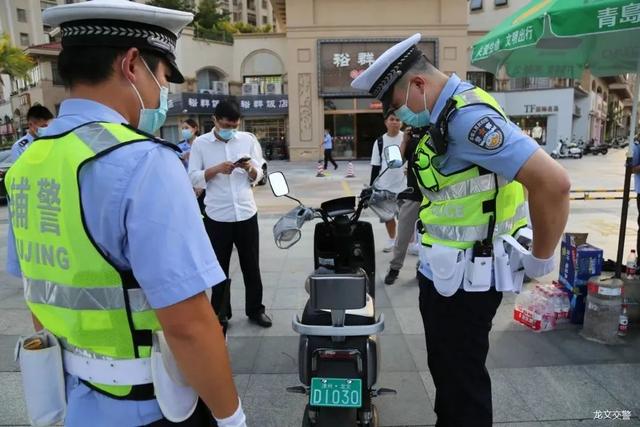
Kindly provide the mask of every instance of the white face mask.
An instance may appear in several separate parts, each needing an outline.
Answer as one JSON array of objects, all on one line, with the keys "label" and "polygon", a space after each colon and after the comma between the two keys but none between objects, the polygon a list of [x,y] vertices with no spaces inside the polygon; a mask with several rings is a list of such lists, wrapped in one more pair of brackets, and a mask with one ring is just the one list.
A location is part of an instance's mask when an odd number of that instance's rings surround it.
[{"label": "white face mask", "polygon": [[[144,103],[139,92],[133,83],[129,81],[138,98],[141,106],[138,124],[137,128],[144,132],[152,134],[156,132],[165,122],[168,109],[168,88],[160,85],[154,74],[150,69],[144,59],[140,58],[145,67],[151,75],[160,90],[159,103],[159,107],[155,109],[148,109],[144,107]],[[124,57],[121,65],[124,67]]]}]

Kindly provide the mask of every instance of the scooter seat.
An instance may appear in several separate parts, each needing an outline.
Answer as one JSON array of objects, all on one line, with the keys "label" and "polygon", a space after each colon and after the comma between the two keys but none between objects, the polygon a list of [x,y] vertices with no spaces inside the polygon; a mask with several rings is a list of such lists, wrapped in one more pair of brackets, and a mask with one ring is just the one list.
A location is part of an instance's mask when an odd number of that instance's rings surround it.
[{"label": "scooter seat", "polygon": [[[358,326],[367,325],[375,323],[374,301],[368,294],[367,296],[366,306],[360,309],[350,310],[346,310],[345,315],[345,326]],[[311,308],[310,301],[307,301],[304,310],[301,321],[304,324],[318,326],[330,326],[332,323],[330,310],[315,310]]]}]

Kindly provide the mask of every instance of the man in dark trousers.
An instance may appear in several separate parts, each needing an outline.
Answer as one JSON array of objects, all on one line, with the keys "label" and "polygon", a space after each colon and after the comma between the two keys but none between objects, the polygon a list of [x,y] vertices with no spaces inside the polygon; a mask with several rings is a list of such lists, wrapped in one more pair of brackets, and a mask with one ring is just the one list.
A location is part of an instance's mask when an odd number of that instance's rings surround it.
[{"label": "man in dark trousers", "polygon": [[[438,427],[490,427],[494,424],[490,375],[486,367],[491,326],[504,292],[518,292],[522,284],[512,270],[522,268],[528,277],[541,277],[555,269],[554,252],[566,224],[568,215],[570,182],[566,171],[508,119],[503,109],[491,95],[453,75],[449,76],[437,69],[418,47],[422,35],[416,34],[389,49],[351,83],[354,89],[367,91],[382,102],[384,112],[393,111],[402,122],[413,127],[429,127],[428,133],[418,142],[412,167],[424,198],[419,215],[423,227],[419,283],[419,306],[424,326],[429,370],[436,388],[435,407]],[[524,188],[528,190],[533,240],[530,249],[523,249],[514,266],[505,261],[505,242],[527,227],[528,219]],[[500,291],[494,271],[500,267]]]},{"label": "man in dark trousers", "polygon": [[[189,175],[194,188],[206,189],[204,224],[219,262],[225,273],[229,278],[229,267],[233,246],[237,249],[245,286],[245,312],[251,321],[263,327],[270,327],[272,323],[262,303],[263,289],[259,265],[259,235],[257,209],[251,186],[262,179],[262,154],[259,142],[253,134],[236,130],[240,120],[240,111],[238,103],[234,99],[219,102],[214,112],[214,129],[194,140],[189,161]],[[224,327],[232,315],[230,303],[229,282],[224,286],[218,286],[212,289],[211,301]]]},{"label": "man in dark trousers", "polygon": [[324,150],[324,168],[326,171],[329,161],[333,164],[335,170],[339,167],[332,156],[333,144],[333,139],[328,129],[325,129],[324,137],[321,146]]}]

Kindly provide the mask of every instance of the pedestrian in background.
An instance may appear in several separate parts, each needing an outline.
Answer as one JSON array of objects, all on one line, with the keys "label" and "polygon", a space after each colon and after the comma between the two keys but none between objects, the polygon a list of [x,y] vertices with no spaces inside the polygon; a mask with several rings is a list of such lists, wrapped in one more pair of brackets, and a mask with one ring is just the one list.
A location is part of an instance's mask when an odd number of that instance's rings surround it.
[{"label": "pedestrian in background", "polygon": [[[373,185],[373,181],[377,178],[383,168],[383,152],[386,147],[394,145],[400,147],[403,141],[404,133],[401,131],[402,123],[392,111],[386,115],[384,122],[388,132],[377,138],[372,148],[371,163],[372,167],[370,181],[370,185]],[[400,193],[406,189],[407,180],[402,168],[397,168],[387,170],[376,183],[376,188],[389,191],[393,193]],[[383,247],[383,252],[391,252],[395,246],[396,240],[396,219],[394,214],[391,218],[381,218],[381,222],[384,222],[387,230],[388,236],[387,244]],[[393,201],[393,210],[396,215],[398,211],[397,202]]]},{"label": "pedestrian in background", "polygon": [[53,114],[45,106],[39,105],[35,105],[30,107],[27,114],[28,129],[26,135],[21,138],[12,145],[11,152],[11,159],[14,163],[26,149],[34,140],[36,138],[42,136],[44,130],[53,118]]},{"label": "pedestrian in background", "polygon": [[324,168],[326,171],[329,161],[333,164],[335,170],[339,167],[332,156],[333,144],[333,139],[328,129],[325,129],[324,138],[321,146],[324,150]]},{"label": "pedestrian in background", "polygon": [[182,139],[177,145],[180,150],[181,150],[180,157],[186,169],[188,169],[189,158],[192,145],[196,138],[200,135],[198,123],[192,119],[187,119],[182,123],[181,130],[181,135]]},{"label": "pedestrian in background", "polygon": [[[214,128],[208,133],[197,138],[192,147],[189,164],[189,175],[194,188],[206,189],[204,202],[205,206],[204,222],[206,230],[221,266],[228,278],[230,262],[233,246],[237,249],[245,287],[245,313],[251,321],[263,327],[270,327],[272,323],[270,317],[265,314],[265,308],[262,303],[263,289],[259,264],[259,234],[257,209],[251,185],[262,180],[263,173],[261,166],[263,162],[260,144],[252,133],[237,131],[241,117],[239,105],[234,99],[219,102],[214,112]],[[211,302],[225,328],[232,315],[229,284],[227,280],[225,285],[212,289]]]},{"label": "pedestrian in background", "polygon": [[404,263],[407,252],[413,255],[418,255],[420,243],[415,241],[416,231],[416,223],[419,218],[419,212],[421,203],[423,198],[416,179],[412,166],[415,160],[415,152],[419,141],[425,132],[409,127],[405,129],[403,141],[400,147],[403,156],[406,160],[407,168],[406,174],[407,182],[407,186],[410,190],[402,193],[398,196],[399,202],[399,208],[396,243],[393,248],[393,257],[390,263],[389,270],[384,280],[386,285],[391,285],[395,282]]}]

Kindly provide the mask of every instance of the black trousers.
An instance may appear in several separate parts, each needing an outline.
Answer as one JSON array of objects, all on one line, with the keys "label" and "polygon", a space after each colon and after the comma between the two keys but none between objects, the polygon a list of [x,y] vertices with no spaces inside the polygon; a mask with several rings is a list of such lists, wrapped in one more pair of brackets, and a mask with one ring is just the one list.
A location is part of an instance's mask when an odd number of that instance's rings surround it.
[{"label": "black trousers", "polygon": [[330,161],[337,170],[337,164],[333,158],[332,155],[332,149],[325,149],[324,152],[324,169],[327,169],[328,163]]},{"label": "black trousers", "polygon": [[[237,250],[245,287],[245,314],[250,317],[264,312],[265,308],[262,304],[263,290],[259,265],[259,239],[258,218],[257,214],[248,220],[235,222],[220,222],[212,220],[205,213],[204,222],[206,231],[210,239],[217,258],[226,276],[229,277],[229,266],[234,244]],[[217,314],[224,313],[229,320],[232,316],[230,300],[230,290],[225,288],[229,286],[230,280],[225,283],[212,287],[211,303]]]},{"label": "black trousers", "polygon": [[496,292],[494,288],[487,292],[467,292],[460,290],[450,297],[443,297],[437,291],[432,281],[419,274],[419,304],[425,330],[428,364],[436,389],[435,409],[438,427],[492,427],[492,407],[491,380],[485,365],[489,347],[489,335],[492,325],[492,320],[502,299],[502,293]]},{"label": "black trousers", "polygon": [[202,400],[199,399],[198,404],[192,416],[180,423],[174,423],[164,418],[147,425],[149,427],[170,427],[174,426],[187,427],[207,427],[218,426],[207,407]]}]

